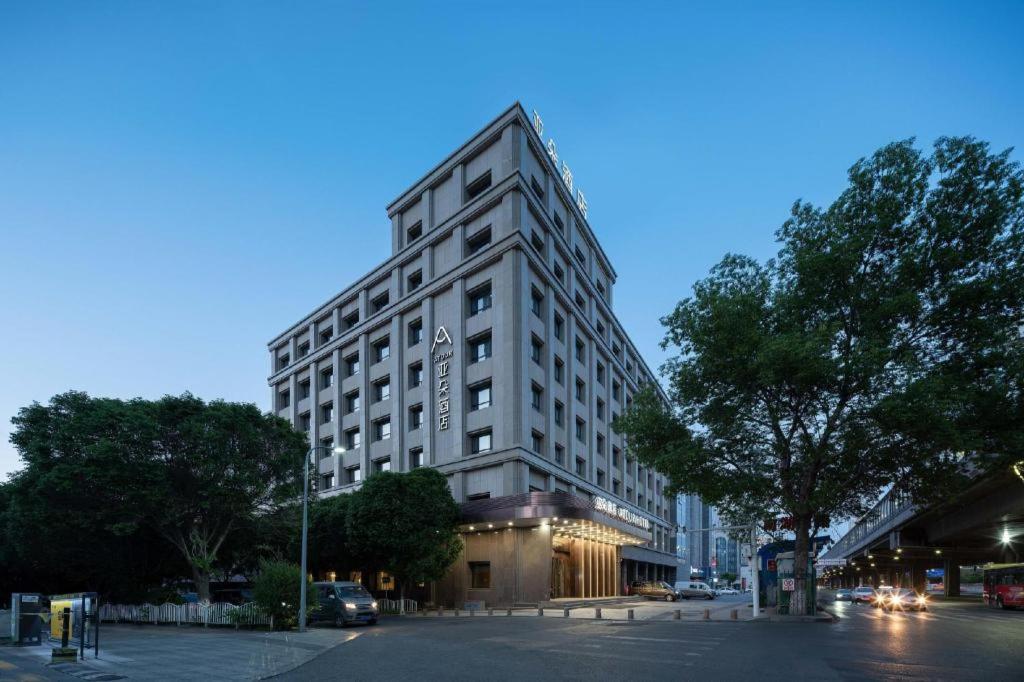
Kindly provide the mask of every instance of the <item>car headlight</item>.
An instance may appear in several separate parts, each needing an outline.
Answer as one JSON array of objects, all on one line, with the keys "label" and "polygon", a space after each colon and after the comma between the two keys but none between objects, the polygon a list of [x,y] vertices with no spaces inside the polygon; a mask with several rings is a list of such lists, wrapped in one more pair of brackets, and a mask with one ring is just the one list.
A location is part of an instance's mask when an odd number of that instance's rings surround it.
[{"label": "car headlight", "polygon": [[344,606],[349,609],[357,609],[357,604],[352,602],[346,602],[345,601]]},{"label": "car headlight", "polygon": [[374,609],[378,608],[378,603],[375,601],[374,600],[371,604],[372,608],[374,608]]},{"label": "car headlight", "polygon": [[920,604],[925,604],[926,602],[926,596],[922,595],[921,595],[917,597],[917,603]]}]

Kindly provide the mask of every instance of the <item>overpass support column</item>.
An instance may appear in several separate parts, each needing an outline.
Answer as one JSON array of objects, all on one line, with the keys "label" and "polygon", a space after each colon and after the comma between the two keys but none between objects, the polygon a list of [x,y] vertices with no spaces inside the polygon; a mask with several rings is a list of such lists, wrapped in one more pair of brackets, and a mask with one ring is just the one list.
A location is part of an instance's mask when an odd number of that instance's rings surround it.
[{"label": "overpass support column", "polygon": [[927,583],[926,575],[927,565],[926,561],[916,561],[911,564],[911,584],[914,591],[918,593],[923,593],[926,591]]},{"label": "overpass support column", "polygon": [[943,561],[944,563],[944,575],[943,579],[944,593],[946,597],[960,596],[960,568],[959,561],[955,558],[946,557]]}]

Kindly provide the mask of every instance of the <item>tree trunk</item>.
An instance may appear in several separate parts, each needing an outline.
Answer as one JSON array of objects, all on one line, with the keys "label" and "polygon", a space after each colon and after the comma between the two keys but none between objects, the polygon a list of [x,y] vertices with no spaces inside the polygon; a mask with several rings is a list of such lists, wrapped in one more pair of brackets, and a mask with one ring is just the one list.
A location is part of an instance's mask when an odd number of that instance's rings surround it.
[{"label": "tree trunk", "polygon": [[191,568],[198,598],[200,602],[210,602],[210,577],[209,573],[192,564]]},{"label": "tree trunk", "polygon": [[808,576],[806,569],[808,564],[810,519],[806,517],[799,517],[796,519],[794,557],[794,577],[795,589],[791,596],[789,613],[793,615],[808,615],[808,606],[806,597],[807,581]]}]

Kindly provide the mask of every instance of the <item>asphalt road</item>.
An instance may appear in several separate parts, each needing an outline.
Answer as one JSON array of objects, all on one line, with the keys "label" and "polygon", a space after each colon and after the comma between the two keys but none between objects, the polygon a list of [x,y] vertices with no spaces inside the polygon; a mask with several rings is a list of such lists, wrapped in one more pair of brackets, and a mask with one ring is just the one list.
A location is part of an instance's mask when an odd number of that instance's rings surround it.
[{"label": "asphalt road", "polygon": [[393,680],[416,679],[476,680],[633,679],[688,679],[713,675],[717,679],[776,679],[780,676],[803,680],[902,679],[943,680],[1024,680],[1024,612],[992,611],[976,603],[935,603],[929,612],[888,614],[869,607],[840,603],[834,606],[841,620],[835,624],[653,620],[629,622],[527,617],[424,618],[386,619],[379,626],[358,628],[359,635],[275,680]]}]

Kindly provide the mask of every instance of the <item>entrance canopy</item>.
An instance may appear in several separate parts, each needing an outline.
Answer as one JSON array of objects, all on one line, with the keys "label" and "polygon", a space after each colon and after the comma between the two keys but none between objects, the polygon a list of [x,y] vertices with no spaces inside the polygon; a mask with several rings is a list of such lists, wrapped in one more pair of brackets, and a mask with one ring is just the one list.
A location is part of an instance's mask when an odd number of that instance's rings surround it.
[{"label": "entrance canopy", "polygon": [[505,527],[527,527],[549,525],[554,535],[584,539],[619,545],[644,545],[652,539],[649,519],[629,509],[601,498],[590,500],[564,492],[531,492],[522,494],[466,502],[460,506],[460,529],[464,532],[477,532]]}]

